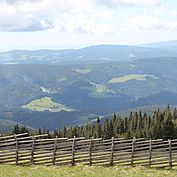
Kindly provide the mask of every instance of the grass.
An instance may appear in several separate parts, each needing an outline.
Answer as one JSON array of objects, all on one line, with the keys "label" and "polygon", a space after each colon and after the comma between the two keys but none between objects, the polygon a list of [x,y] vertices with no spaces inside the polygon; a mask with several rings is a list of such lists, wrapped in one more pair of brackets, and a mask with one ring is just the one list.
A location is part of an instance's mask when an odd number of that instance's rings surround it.
[{"label": "grass", "polygon": [[43,97],[45,98],[37,99],[36,99],[32,101],[26,105],[23,106],[23,108],[34,111],[38,111],[40,112],[44,111],[57,112],[64,111],[68,112],[73,111],[73,109],[65,106],[66,105],[63,105],[59,103],[57,103],[53,101],[52,100],[50,97]]},{"label": "grass", "polygon": [[177,170],[155,169],[151,168],[137,167],[120,167],[116,166],[110,167],[98,167],[81,166],[81,165],[73,167],[65,166],[66,167],[56,166],[57,167],[53,166],[48,167],[42,166],[26,166],[0,165],[0,177],[52,177],[108,177],[106,176],[115,177],[166,177],[176,177],[177,175]]},{"label": "grass", "polygon": [[101,84],[93,83],[95,82],[90,82],[93,86],[91,94],[93,95],[91,96],[101,96],[107,94],[116,94],[114,92],[109,89],[105,86]]},{"label": "grass", "polygon": [[113,83],[111,84],[118,83],[123,83],[128,81],[133,80],[143,81],[147,79],[148,77],[154,79],[159,79],[153,75],[148,75],[142,74],[144,75],[140,74],[127,74],[129,75],[125,75],[121,77],[115,77],[109,80],[108,83]]},{"label": "grass", "polygon": [[93,70],[90,68],[85,68],[81,69],[73,69],[75,72],[83,74],[87,74],[91,72]]},{"label": "grass", "polygon": [[90,96],[95,97],[102,97],[106,96],[115,95],[115,92],[111,90],[104,85],[93,82],[90,82],[91,86],[89,87],[90,86],[86,87],[88,86],[84,87],[80,87],[81,89],[85,89],[90,91]]}]

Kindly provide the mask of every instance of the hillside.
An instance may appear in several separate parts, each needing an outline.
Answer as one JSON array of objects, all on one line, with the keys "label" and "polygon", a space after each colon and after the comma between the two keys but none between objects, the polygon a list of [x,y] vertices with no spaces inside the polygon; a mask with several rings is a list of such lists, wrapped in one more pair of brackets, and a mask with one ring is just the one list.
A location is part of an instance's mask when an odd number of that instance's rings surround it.
[{"label": "hillside", "polygon": [[[0,111],[1,117],[5,117],[11,120],[14,120],[23,124],[38,128],[38,126],[49,126],[50,129],[62,127],[64,125],[79,124],[88,122],[97,115],[106,115],[111,113],[143,106],[158,104],[166,104],[177,105],[177,93],[176,89],[177,85],[176,72],[177,63],[176,58],[157,58],[155,59],[151,59],[137,60],[125,63],[119,62],[112,62],[99,64],[81,65],[66,65],[68,66],[52,65],[0,65],[0,82],[1,86],[0,91],[0,102],[1,106]],[[33,104],[38,100],[46,97],[51,100],[54,107],[57,105],[57,110],[53,111],[49,105],[42,109],[44,112],[35,112]],[[50,123],[47,122],[50,116]],[[72,112],[67,112],[68,108]],[[60,117],[58,119],[54,117]],[[67,120],[72,120],[71,122]]]},{"label": "hillside", "polygon": [[117,45],[108,45],[103,45],[91,46],[84,48],[79,49],[57,50],[30,50],[32,51],[24,50],[14,50],[6,52],[1,52],[0,55],[0,64],[73,64],[86,63],[84,64],[95,63],[100,63],[114,61],[122,62],[123,61],[128,61],[142,58],[146,58],[169,57],[175,57],[177,54],[175,48],[170,48],[172,49],[166,48],[154,48],[154,44],[150,45],[137,46]]},{"label": "hillside", "polygon": [[146,47],[159,48],[169,50],[175,50],[175,49],[177,46],[177,40],[174,40],[170,41],[164,41],[151,43],[140,45],[142,47]]},{"label": "hillside", "polygon": [[9,133],[13,130],[14,126],[18,123],[17,122],[9,120],[0,119],[0,134]]},{"label": "hillside", "polygon": [[10,51],[6,53],[1,53],[0,63],[0,116],[6,119],[18,122],[27,126],[37,128],[45,126],[51,130],[55,128],[62,128],[63,126],[78,125],[92,122],[97,115],[102,116],[108,115],[113,113],[144,106],[145,107],[155,105],[177,105],[177,59],[175,54],[176,50],[170,51],[148,47],[105,45],[99,45],[76,50],[60,50],[18,51]]},{"label": "hillside", "polygon": [[[18,123],[19,127],[25,126],[23,125],[18,122],[10,120],[4,119],[0,119],[0,134],[5,134],[12,133],[12,132],[14,129],[15,125],[17,125]],[[35,129],[31,127],[27,126],[27,129],[30,131],[34,131]]]}]

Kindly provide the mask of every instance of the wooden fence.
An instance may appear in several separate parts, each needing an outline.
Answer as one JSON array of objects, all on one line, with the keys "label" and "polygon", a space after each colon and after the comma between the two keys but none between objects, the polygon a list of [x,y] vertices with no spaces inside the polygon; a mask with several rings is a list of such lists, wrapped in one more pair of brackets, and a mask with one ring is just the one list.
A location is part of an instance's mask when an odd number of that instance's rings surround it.
[{"label": "wooden fence", "polygon": [[113,164],[122,165],[132,165],[130,166],[140,165],[152,167],[163,167],[172,168],[173,166],[177,166],[177,139],[171,140],[164,140],[160,139],[152,140],[146,140],[142,138],[137,139],[135,138],[127,140],[116,138],[105,140],[100,138],[94,139],[86,139],[83,137],[69,139],[65,138],[48,138],[48,134],[34,136],[30,136],[25,133],[23,134],[0,137],[0,164],[5,164],[28,165],[33,164],[40,165],[38,164],[51,165],[76,165],[80,163],[87,165],[115,165]]}]

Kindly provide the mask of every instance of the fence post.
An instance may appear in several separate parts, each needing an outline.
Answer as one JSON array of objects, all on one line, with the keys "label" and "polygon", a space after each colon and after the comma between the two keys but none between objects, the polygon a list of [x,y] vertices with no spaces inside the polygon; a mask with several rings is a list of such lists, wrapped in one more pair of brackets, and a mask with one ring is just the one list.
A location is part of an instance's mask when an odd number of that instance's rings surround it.
[{"label": "fence post", "polygon": [[168,140],[169,148],[169,169],[172,169],[172,156],[171,143],[171,139]]},{"label": "fence post", "polygon": [[152,139],[150,139],[149,142],[149,168],[151,166],[152,154]]},{"label": "fence post", "polygon": [[14,136],[16,144],[16,165],[18,165],[18,161],[19,157],[18,148],[19,150],[18,142],[16,134],[14,134]]},{"label": "fence post", "polygon": [[136,139],[135,136],[132,140],[132,149],[131,162],[132,167],[133,165],[133,161],[135,148],[135,143]]},{"label": "fence post", "polygon": [[75,161],[74,157],[75,151],[75,143],[76,145],[75,139],[75,135],[73,139],[72,150],[72,160],[71,165],[74,166]]},{"label": "fence post", "polygon": [[90,140],[89,151],[89,165],[92,166],[92,136]]},{"label": "fence post", "polygon": [[111,159],[110,164],[112,167],[113,163],[114,151],[114,137],[112,137],[111,151]]},{"label": "fence post", "polygon": [[53,158],[53,165],[55,165],[56,156],[57,146],[57,136],[56,136],[54,145]]},{"label": "fence post", "polygon": [[34,164],[34,158],[35,144],[35,137],[33,135],[32,139],[32,143],[31,154],[31,164]]}]

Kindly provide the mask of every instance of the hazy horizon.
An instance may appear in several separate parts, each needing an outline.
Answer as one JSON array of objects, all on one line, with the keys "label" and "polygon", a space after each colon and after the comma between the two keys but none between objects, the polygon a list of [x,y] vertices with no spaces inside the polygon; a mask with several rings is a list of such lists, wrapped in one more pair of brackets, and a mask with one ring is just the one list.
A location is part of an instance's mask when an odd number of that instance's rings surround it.
[{"label": "hazy horizon", "polygon": [[6,52],[16,50],[25,50],[29,51],[42,50],[62,50],[73,49],[77,49],[75,50],[85,48],[92,46],[103,45],[113,45],[128,46],[134,46],[145,47],[142,45],[150,44],[154,44],[158,43],[165,42],[177,41],[177,40],[171,40],[169,41],[154,41],[146,43],[130,44],[120,44],[106,43],[94,44],[82,46],[75,47],[71,47],[67,48],[65,47],[61,48],[63,47],[59,48],[55,47],[43,48],[42,47],[36,48],[13,48],[8,50],[4,49],[5,50],[0,50],[0,52]]}]

